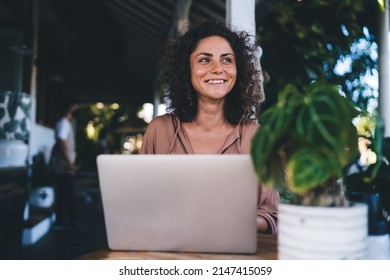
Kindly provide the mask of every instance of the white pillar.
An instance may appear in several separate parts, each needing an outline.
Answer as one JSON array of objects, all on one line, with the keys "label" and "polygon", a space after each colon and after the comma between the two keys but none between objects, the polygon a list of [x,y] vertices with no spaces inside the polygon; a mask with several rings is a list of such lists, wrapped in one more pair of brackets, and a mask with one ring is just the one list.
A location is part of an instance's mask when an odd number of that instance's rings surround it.
[{"label": "white pillar", "polygon": [[385,136],[390,136],[390,85],[389,80],[390,76],[389,69],[389,58],[390,60],[389,51],[389,2],[390,1],[386,0],[384,7],[381,12],[380,22],[379,45],[379,108],[379,112],[384,120],[385,124]]},{"label": "white pillar", "polygon": [[[253,43],[257,35],[256,34],[255,9],[256,4],[255,0],[226,0],[226,24],[231,26],[238,31],[245,31],[249,34],[253,36]],[[257,60],[259,69],[261,69],[260,62],[260,58],[262,54],[262,50],[259,46],[258,51],[258,58]]]},{"label": "white pillar", "polygon": [[[253,36],[254,41],[256,37],[256,29],[255,12],[256,0],[226,0],[226,24],[231,26],[238,31],[245,31],[249,34]],[[261,69],[260,59],[262,55],[262,51],[261,47],[258,47],[256,57],[256,63],[259,70]],[[261,71],[260,74],[260,81],[263,82],[264,78]]]},{"label": "white pillar", "polygon": [[30,165],[33,154],[32,143],[36,142],[35,141],[36,135],[35,127],[36,129],[36,120],[37,98],[37,75],[38,69],[37,65],[38,57],[38,37],[39,15],[39,0],[32,0],[32,7],[30,12],[32,13],[32,58],[30,82],[31,107],[30,110],[30,121],[31,127],[29,139],[29,144],[28,159]]},{"label": "white pillar", "polygon": [[226,0],[226,23],[230,25],[238,30],[245,31],[252,35],[256,35],[255,14],[255,0]]},{"label": "white pillar", "polygon": [[32,99],[32,104],[30,112],[30,119],[32,123],[36,123],[36,110],[37,88],[37,71],[38,49],[38,36],[39,14],[39,0],[33,0],[32,9],[31,14],[32,12],[32,58],[31,73],[30,92]]}]

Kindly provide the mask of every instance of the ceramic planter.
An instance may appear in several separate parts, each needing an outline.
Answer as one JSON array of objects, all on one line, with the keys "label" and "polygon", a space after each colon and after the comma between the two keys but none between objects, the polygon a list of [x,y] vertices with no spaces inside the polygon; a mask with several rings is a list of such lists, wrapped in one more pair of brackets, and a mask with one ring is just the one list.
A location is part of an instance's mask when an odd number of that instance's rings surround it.
[{"label": "ceramic planter", "polygon": [[0,167],[16,167],[25,166],[28,153],[28,145],[23,142],[24,141],[18,140],[8,140],[0,139]]},{"label": "ceramic planter", "polygon": [[343,259],[365,259],[367,252],[368,224],[368,208],[366,204],[359,203],[355,203],[350,207],[316,207],[285,204],[281,203],[278,209],[278,259],[314,259],[318,260],[323,259],[334,259],[338,260]]}]

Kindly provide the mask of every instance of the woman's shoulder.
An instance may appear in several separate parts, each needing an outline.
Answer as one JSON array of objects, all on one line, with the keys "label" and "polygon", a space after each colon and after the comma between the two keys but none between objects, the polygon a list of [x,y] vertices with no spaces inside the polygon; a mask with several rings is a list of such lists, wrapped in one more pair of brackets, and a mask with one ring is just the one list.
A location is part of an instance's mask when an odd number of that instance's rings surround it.
[{"label": "woman's shoulder", "polygon": [[249,120],[244,120],[242,123],[243,126],[246,127],[253,127],[258,128],[260,126],[257,120],[253,119],[247,119]]},{"label": "woman's shoulder", "polygon": [[258,129],[260,127],[259,123],[255,120],[251,119],[243,121],[242,121],[240,125],[241,125],[241,130],[243,134],[249,134],[253,135]]},{"label": "woman's shoulder", "polygon": [[243,154],[247,154],[250,153],[250,147],[252,139],[256,133],[257,129],[259,128],[259,124],[254,120],[244,120],[240,122],[239,126],[239,135],[241,139],[241,150]]},{"label": "woman's shoulder", "polygon": [[149,123],[148,128],[148,129],[152,128],[157,129],[165,128],[174,126],[173,125],[173,123],[172,119],[174,118],[172,114],[166,114],[158,116],[157,116]]},{"label": "woman's shoulder", "polygon": [[174,140],[175,131],[173,123],[173,116],[169,114],[159,116],[155,117],[149,124],[144,135],[141,149],[140,154],[163,154],[167,153],[173,138]]}]

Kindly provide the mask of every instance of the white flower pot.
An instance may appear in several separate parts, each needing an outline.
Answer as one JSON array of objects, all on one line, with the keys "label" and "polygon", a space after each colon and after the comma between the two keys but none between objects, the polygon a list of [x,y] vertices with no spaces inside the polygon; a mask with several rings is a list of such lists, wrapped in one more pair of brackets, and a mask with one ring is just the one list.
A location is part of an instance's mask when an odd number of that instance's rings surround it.
[{"label": "white flower pot", "polygon": [[281,203],[278,209],[278,259],[313,259],[317,260],[324,259],[329,260],[333,259],[337,260],[346,259],[364,259],[367,253],[368,227],[368,208],[366,204],[355,203],[350,207],[316,207],[285,204]]},{"label": "white flower pot", "polygon": [[28,145],[23,142],[24,141],[18,140],[10,140],[0,139],[0,167],[21,167],[26,165],[26,161],[28,154]]}]

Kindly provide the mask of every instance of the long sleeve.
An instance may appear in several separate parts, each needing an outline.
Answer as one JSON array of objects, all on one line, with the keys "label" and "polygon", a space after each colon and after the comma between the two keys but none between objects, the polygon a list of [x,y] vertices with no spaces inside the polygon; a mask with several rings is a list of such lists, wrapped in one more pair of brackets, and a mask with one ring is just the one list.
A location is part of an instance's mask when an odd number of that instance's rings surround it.
[{"label": "long sleeve", "polygon": [[[274,188],[270,187],[263,186],[259,182],[259,192],[257,212],[257,216],[265,219],[268,225],[268,229],[267,233],[276,234],[277,232],[277,208],[279,201],[279,194]],[[249,122],[244,125],[240,134],[241,136],[242,148],[242,152],[247,154],[250,153],[250,144],[252,143],[252,139],[254,135],[259,128],[258,124],[253,122]]]},{"label": "long sleeve", "polygon": [[277,206],[279,202],[279,193],[275,189],[268,187],[264,187],[260,185],[259,188],[259,201],[257,213],[258,216],[263,218],[267,221],[269,228],[268,232],[272,234],[277,234]]}]

